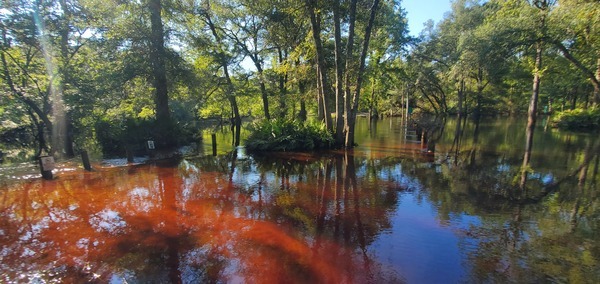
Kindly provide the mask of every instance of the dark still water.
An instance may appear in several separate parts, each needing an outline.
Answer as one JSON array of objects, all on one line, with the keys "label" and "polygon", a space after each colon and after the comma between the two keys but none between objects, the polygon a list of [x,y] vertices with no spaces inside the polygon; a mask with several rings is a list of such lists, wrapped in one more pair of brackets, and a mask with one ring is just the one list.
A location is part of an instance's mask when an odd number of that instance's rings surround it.
[{"label": "dark still water", "polygon": [[520,183],[525,135],[524,121],[504,119],[480,122],[449,120],[441,130],[428,134],[427,145],[423,145],[403,127],[399,119],[386,119],[375,122],[360,119],[357,131],[357,147],[354,151],[298,154],[245,155],[244,149],[231,147],[232,133],[219,132],[219,155],[212,157],[210,134],[205,137],[204,154],[175,161],[165,161],[126,167],[97,167],[92,173],[78,170],[60,172],[56,180],[5,181],[0,190],[0,283],[19,283],[360,283],[553,282],[600,283],[600,251],[599,142],[596,136],[544,130],[542,121],[536,131],[531,163],[525,184]]}]

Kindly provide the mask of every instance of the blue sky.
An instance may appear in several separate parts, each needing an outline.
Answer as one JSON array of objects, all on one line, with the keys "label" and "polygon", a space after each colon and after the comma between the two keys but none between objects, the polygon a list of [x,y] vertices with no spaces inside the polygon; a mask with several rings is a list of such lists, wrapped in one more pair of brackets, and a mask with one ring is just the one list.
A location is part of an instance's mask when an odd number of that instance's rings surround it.
[{"label": "blue sky", "polygon": [[445,13],[451,10],[450,5],[451,0],[403,0],[402,5],[407,13],[410,35],[417,36],[423,29],[423,25],[427,20],[432,19],[437,24],[442,19]]}]

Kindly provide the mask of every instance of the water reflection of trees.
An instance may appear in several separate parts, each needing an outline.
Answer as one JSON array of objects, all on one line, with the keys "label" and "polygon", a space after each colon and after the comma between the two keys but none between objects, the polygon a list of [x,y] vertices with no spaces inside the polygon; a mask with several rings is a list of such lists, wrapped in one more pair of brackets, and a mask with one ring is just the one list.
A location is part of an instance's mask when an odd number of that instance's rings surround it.
[{"label": "water reflection of trees", "polygon": [[[398,207],[399,193],[408,191],[434,204],[442,224],[451,224],[462,216],[475,216],[478,224],[455,227],[473,282],[540,281],[574,282],[600,279],[596,267],[600,265],[598,191],[599,143],[593,140],[567,139],[550,133],[544,138],[569,143],[584,150],[557,153],[558,161],[547,159],[552,165],[536,165],[543,155],[533,153],[532,162],[538,174],[533,176],[527,192],[519,191],[513,180],[523,155],[519,149],[506,149],[511,137],[463,122],[459,143],[453,145],[455,130],[448,126],[439,141],[434,161],[415,160],[405,155],[368,159],[348,153],[288,154],[248,157],[241,148],[217,157],[202,157],[165,164],[132,167],[63,177],[55,181],[37,181],[19,184],[10,190],[0,190],[0,242],[3,260],[0,267],[6,281],[17,279],[72,282],[95,281],[107,282],[114,277],[137,282],[213,282],[217,281],[278,282],[287,279],[303,282],[398,282],[403,278],[377,259],[370,247],[383,231],[393,229],[391,219]],[[536,143],[543,151],[552,153],[559,150]]]},{"label": "water reflection of trees", "polygon": [[2,225],[0,239],[3,255],[1,268],[6,280],[79,282],[119,280],[145,282],[209,282],[242,279],[249,282],[280,282],[286,279],[302,282],[334,282],[397,281],[395,277],[370,256],[367,247],[382,228],[389,227],[388,215],[395,203],[397,187],[389,180],[367,181],[362,177],[370,171],[368,163],[354,160],[351,156],[335,156],[298,163],[282,158],[260,163],[235,151],[228,155],[201,158],[168,164],[117,169],[103,172],[78,174],[53,181],[41,181],[19,184],[12,190],[2,192],[0,218]]},{"label": "water reflection of trees", "polygon": [[[427,194],[431,201],[439,206],[440,219],[447,220],[466,215],[478,216],[480,224],[458,230],[462,236],[461,245],[467,254],[472,273],[469,280],[476,282],[510,282],[516,279],[520,282],[597,282],[600,277],[600,272],[596,269],[600,263],[599,224],[598,175],[600,144],[593,138],[574,140],[571,135],[560,136],[549,133],[539,133],[547,141],[538,142],[531,158],[533,170],[528,176],[526,187],[521,187],[516,177],[520,176],[518,150],[501,151],[498,147],[502,147],[497,133],[479,133],[479,126],[475,124],[473,131],[466,135],[458,131],[454,135],[464,135],[453,139],[464,143],[453,143],[447,154],[438,153],[437,163],[427,164],[416,168],[415,175],[430,190]],[[569,145],[567,150],[555,145]]]},{"label": "water reflection of trees", "polygon": [[[345,271],[347,275],[351,275],[349,280],[361,282],[361,279],[372,281],[398,281],[393,274],[382,273],[383,269],[372,257],[367,248],[382,231],[391,227],[389,218],[397,203],[397,193],[400,188],[398,182],[391,178],[372,177],[379,172],[374,161],[357,159],[347,154],[331,154],[324,157],[302,154],[282,154],[278,157],[255,156],[259,180],[255,186],[250,186],[252,194],[258,194],[266,213],[264,216],[270,221],[292,227],[306,239],[313,240],[313,250],[319,255],[329,255],[336,259],[354,259],[366,273],[362,276],[350,270]],[[351,250],[334,250],[324,243],[333,241]],[[352,253],[356,249],[359,253]]]}]

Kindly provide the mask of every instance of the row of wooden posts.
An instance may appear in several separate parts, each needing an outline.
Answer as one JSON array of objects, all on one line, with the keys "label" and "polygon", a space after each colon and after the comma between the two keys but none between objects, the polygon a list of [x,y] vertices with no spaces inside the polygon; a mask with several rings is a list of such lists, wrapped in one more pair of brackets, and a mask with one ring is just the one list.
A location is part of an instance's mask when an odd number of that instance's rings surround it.
[{"label": "row of wooden posts", "polygon": [[[55,161],[53,156],[49,155],[39,156],[39,164],[42,176],[44,179],[49,180],[53,179],[53,174],[52,172],[55,168]],[[88,153],[85,149],[81,151],[81,156],[84,169],[88,171],[92,171],[92,169]],[[212,152],[213,156],[217,156],[217,149],[216,134],[212,133],[211,136],[212,148]],[[148,150],[151,158],[153,157],[155,147],[153,141],[148,141]],[[133,151],[126,149],[127,163],[133,163]]]}]

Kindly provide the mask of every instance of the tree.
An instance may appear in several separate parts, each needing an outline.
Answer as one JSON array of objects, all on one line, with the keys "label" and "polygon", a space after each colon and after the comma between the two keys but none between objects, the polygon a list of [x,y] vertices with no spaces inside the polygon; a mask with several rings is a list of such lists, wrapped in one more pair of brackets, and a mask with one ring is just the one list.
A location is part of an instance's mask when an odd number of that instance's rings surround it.
[{"label": "tree", "polygon": [[159,144],[166,146],[170,146],[174,144],[171,119],[170,115],[168,89],[167,85],[166,66],[165,62],[166,54],[164,43],[164,33],[161,12],[162,14],[162,5],[161,0],[148,0],[147,4],[150,14],[151,30],[150,39],[150,54],[153,78],[152,82],[155,94],[154,95],[157,126],[157,136]]},{"label": "tree", "polygon": [[[49,153],[56,153],[60,155],[73,156],[73,136],[71,128],[71,120],[65,101],[77,91],[72,88],[71,60],[76,56],[84,41],[81,36],[84,30],[76,25],[76,21],[82,21],[86,16],[79,8],[76,2],[62,0],[45,2],[15,1],[9,1],[5,3],[8,13],[3,13],[2,20],[2,54],[3,78],[13,96],[20,100],[30,109],[31,119],[38,129],[37,137],[39,146],[38,155],[46,146],[47,141],[51,141],[51,147],[47,149]],[[56,50],[60,51],[57,56]],[[15,52],[19,50],[24,52]]]},{"label": "tree", "polygon": [[561,0],[557,6],[549,16],[548,23],[549,29],[547,40],[552,46],[561,52],[564,57],[580,70],[581,74],[590,82],[594,89],[593,94],[593,99],[595,104],[600,104],[600,41],[596,35],[600,33],[600,2],[589,0]]},{"label": "tree", "polygon": [[[369,45],[372,33],[376,27],[376,17],[379,13],[380,0],[364,1],[352,0],[347,3],[347,18],[341,14],[341,3],[335,2],[330,5],[317,6],[317,0],[306,0],[308,14],[311,20],[311,24],[316,53],[317,62],[321,88],[325,98],[336,98],[336,121],[335,136],[336,144],[349,148],[354,147],[354,130],[366,64],[367,57],[369,53]],[[325,52],[321,38],[321,14],[329,15],[330,12],[333,16],[335,71],[336,82],[335,95],[327,79],[327,72],[324,68]],[[384,4],[391,6],[393,12],[402,13],[398,3],[391,1]],[[345,41],[345,46],[343,50],[342,27],[347,27]],[[325,118],[329,129],[334,127]],[[326,118],[329,112],[325,108]],[[317,14],[317,10],[322,13]]]},{"label": "tree", "polygon": [[263,68],[265,53],[269,48],[267,44],[264,31],[267,23],[265,12],[260,10],[267,8],[259,1],[241,1],[238,3],[231,3],[225,6],[226,27],[223,27],[224,34],[231,39],[233,43],[237,45],[241,53],[246,57],[250,58],[257,71],[263,107],[263,112],[266,119],[270,119],[269,104],[268,95],[266,85],[266,80]]},{"label": "tree", "polygon": [[[329,110],[327,102],[329,98],[333,97],[327,71],[325,67],[325,51],[321,37],[321,18],[317,13],[318,9],[317,4],[317,0],[305,0],[305,2],[311,25],[312,36],[314,43],[316,54],[315,58],[316,62],[317,81],[318,91],[318,99],[319,109],[323,110],[324,121],[327,129],[333,132],[333,127],[331,117],[331,111]],[[340,141],[336,140],[339,146]]]}]

